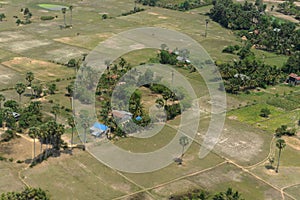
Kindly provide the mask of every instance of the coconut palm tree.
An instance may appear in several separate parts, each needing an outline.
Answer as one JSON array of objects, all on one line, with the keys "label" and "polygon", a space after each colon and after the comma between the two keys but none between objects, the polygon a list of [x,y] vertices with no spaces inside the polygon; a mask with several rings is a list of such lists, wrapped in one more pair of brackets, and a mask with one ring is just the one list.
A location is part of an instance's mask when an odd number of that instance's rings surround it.
[{"label": "coconut palm tree", "polygon": [[32,139],[33,137],[34,143],[33,158],[34,160],[35,156],[36,148],[35,140],[40,134],[40,129],[37,127],[31,127],[29,130],[28,136],[29,135]]},{"label": "coconut palm tree", "polygon": [[281,139],[278,139],[276,143],[276,146],[279,150],[278,157],[278,161],[276,171],[276,173],[278,173],[280,160],[281,152],[285,147],[286,145],[285,140]]},{"label": "coconut palm tree", "polygon": [[18,83],[17,83],[15,87],[16,91],[19,95],[19,102],[21,102],[21,96],[25,91],[26,87],[25,84],[24,84],[20,82]]},{"label": "coconut palm tree", "polygon": [[4,95],[2,94],[0,94],[0,111],[2,108],[2,101],[3,103],[6,99]]}]

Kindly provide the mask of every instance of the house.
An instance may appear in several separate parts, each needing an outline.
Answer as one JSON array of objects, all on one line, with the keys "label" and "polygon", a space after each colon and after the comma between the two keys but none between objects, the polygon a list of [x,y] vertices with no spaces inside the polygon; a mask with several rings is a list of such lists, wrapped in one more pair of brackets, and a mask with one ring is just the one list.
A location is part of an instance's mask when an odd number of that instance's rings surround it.
[{"label": "house", "polygon": [[98,137],[105,135],[107,132],[108,134],[109,129],[106,125],[98,123],[99,122],[95,122],[93,126],[90,128],[90,132],[93,136]]},{"label": "house", "polygon": [[125,111],[116,110],[112,110],[112,113],[115,119],[119,121],[119,123],[123,124],[123,123],[127,122],[132,118],[133,114],[129,112]]},{"label": "house", "polygon": [[292,85],[296,85],[300,84],[300,76],[296,75],[298,74],[291,73],[288,78],[287,80],[287,84],[288,83]]}]

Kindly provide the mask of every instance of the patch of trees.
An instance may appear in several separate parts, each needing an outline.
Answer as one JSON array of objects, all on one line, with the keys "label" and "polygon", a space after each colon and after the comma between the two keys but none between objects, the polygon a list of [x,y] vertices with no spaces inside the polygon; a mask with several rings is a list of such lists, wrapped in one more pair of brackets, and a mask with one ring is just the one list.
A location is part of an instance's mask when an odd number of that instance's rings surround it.
[{"label": "patch of trees", "polygon": [[282,3],[278,4],[277,9],[278,7],[277,11],[282,13],[286,15],[294,15],[296,19],[300,19],[300,7],[299,7],[294,4],[295,0],[288,0]]},{"label": "patch of trees", "polygon": [[200,1],[198,0],[187,0],[177,3],[170,2],[170,1],[166,3],[166,2],[159,0],[137,0],[137,3],[140,3],[144,5],[155,6],[161,7],[174,10],[184,11],[196,8],[203,6],[209,5],[211,4],[211,0]]},{"label": "patch of trees", "polygon": [[23,19],[25,20],[22,20],[18,18],[17,18],[16,23],[17,25],[24,24],[22,25],[29,24],[31,23],[31,20],[30,20],[32,16],[32,14],[28,8],[21,8],[20,12],[23,14]]},{"label": "patch of trees", "polygon": [[286,125],[281,125],[280,127],[275,130],[275,135],[276,137],[280,137],[285,135],[290,136],[294,136],[296,133],[296,129],[294,128],[290,128]]},{"label": "patch of trees", "polygon": [[[284,75],[282,73],[280,69],[275,66],[268,65],[256,60],[253,54],[250,49],[242,48],[239,54],[241,58],[241,60],[230,63],[217,63],[222,77],[224,81],[225,89],[227,92],[231,93],[236,94],[240,91],[244,91],[258,87],[266,88],[266,86],[270,85],[274,85],[280,82],[284,79]],[[219,88],[223,90],[224,88]]]},{"label": "patch of trees", "polygon": [[144,8],[134,7],[134,9],[129,11],[129,12],[122,13],[121,16],[125,16],[133,14],[144,11],[145,9]]},{"label": "patch of trees", "polygon": [[221,51],[224,53],[236,54],[234,53],[239,50],[240,50],[240,46],[238,45],[236,45],[232,46],[234,45],[230,45],[226,47]]},{"label": "patch of trees", "polygon": [[298,51],[296,52],[288,58],[287,62],[286,63],[282,68],[282,71],[286,73],[300,73],[300,52]]},{"label": "patch of trees", "polygon": [[243,4],[235,3],[231,0],[213,0],[213,7],[210,12],[210,17],[215,21],[219,23],[223,26],[230,29],[239,31],[237,33],[240,37],[245,36],[250,43],[260,49],[275,52],[281,54],[289,55],[294,53],[300,50],[300,30],[296,30],[296,26],[294,23],[273,17],[265,14],[264,11],[266,7],[261,0],[257,0],[255,4],[247,2],[247,1]]},{"label": "patch of trees", "polygon": [[203,190],[195,190],[190,192],[186,194],[174,196],[172,196],[168,199],[170,200],[188,200],[186,199],[193,200],[243,200],[242,196],[238,191],[234,191],[232,188],[228,188],[226,191],[217,193],[215,194],[211,194],[207,191]]},{"label": "patch of trees", "polygon": [[0,196],[0,200],[18,200],[33,199],[46,200],[50,200],[50,195],[49,197],[48,191],[43,190],[40,188],[34,188],[26,187],[23,191],[17,192],[12,192],[2,193]]}]

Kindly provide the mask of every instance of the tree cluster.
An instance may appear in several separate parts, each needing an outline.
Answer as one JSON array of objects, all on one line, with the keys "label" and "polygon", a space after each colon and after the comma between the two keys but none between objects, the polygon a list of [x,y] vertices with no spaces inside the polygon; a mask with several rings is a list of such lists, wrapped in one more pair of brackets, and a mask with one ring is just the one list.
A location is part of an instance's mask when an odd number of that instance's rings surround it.
[{"label": "tree cluster", "polygon": [[207,5],[211,4],[211,0],[206,0],[202,1],[196,0],[183,0],[179,2],[173,2],[169,1],[167,2],[160,0],[137,0],[137,3],[140,3],[144,5],[155,6],[161,7],[174,10],[184,11],[196,8]]},{"label": "tree cluster", "polygon": [[230,29],[235,30],[239,30],[238,33],[239,36],[245,36],[252,45],[256,45],[256,47],[265,50],[288,55],[293,54],[300,50],[300,30],[296,29],[296,25],[294,23],[271,16],[266,15],[264,11],[266,7],[261,0],[257,0],[255,4],[247,2],[247,1],[243,4],[235,3],[231,0],[213,0],[213,7],[210,12],[210,17],[215,21],[219,23],[223,26]]},{"label": "tree cluster", "polygon": [[31,199],[42,200],[50,200],[50,197],[47,191],[43,190],[40,188],[32,188],[26,187],[23,191],[17,192],[12,192],[2,193],[0,197],[0,200],[27,200]]},{"label": "tree cluster", "polygon": [[228,188],[225,192],[220,192],[215,194],[211,194],[207,191],[201,190],[195,190],[186,194],[176,196],[172,196],[168,199],[171,200],[211,200],[243,200],[240,193],[238,191],[234,191],[232,188]]},{"label": "tree cluster", "polygon": [[[225,84],[225,90],[230,93],[236,94],[240,91],[244,91],[249,89],[253,89],[259,87],[265,88],[269,85],[274,85],[278,83],[284,79],[284,77],[280,69],[275,66],[268,65],[256,60],[254,56],[250,50],[246,51],[246,50],[239,54],[243,59],[236,61],[232,63],[225,63],[217,64]],[[224,88],[219,88],[223,90]]]}]

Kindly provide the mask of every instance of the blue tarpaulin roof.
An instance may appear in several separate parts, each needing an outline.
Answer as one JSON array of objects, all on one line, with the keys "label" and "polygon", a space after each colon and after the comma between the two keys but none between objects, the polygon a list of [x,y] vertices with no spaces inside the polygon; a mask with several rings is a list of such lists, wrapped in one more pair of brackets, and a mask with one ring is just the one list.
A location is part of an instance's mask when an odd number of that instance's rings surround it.
[{"label": "blue tarpaulin roof", "polygon": [[95,122],[93,126],[94,127],[101,130],[106,131],[108,128],[106,125],[98,123],[99,122]]},{"label": "blue tarpaulin roof", "polygon": [[135,119],[138,121],[142,120],[142,117],[141,116],[137,116]]}]

